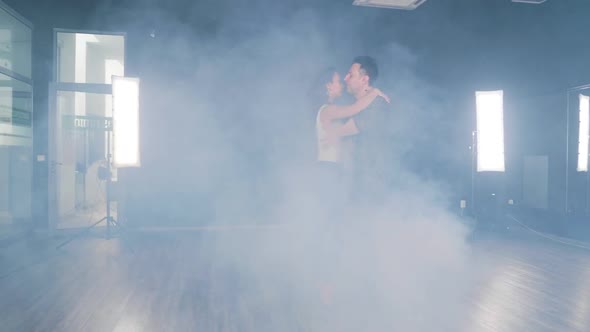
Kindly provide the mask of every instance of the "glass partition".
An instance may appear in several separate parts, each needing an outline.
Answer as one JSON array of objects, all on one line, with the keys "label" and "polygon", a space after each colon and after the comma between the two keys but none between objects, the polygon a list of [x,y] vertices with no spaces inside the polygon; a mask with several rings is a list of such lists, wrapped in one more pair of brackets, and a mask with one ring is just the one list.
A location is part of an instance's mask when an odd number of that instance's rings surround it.
[{"label": "glass partition", "polygon": [[0,223],[19,221],[27,221],[31,219],[32,161],[32,90],[31,86],[0,73]]},{"label": "glass partition", "polygon": [[32,54],[31,50],[32,46],[32,29],[14,16],[6,10],[0,7],[0,67],[29,79],[33,76],[31,74],[32,68]]}]

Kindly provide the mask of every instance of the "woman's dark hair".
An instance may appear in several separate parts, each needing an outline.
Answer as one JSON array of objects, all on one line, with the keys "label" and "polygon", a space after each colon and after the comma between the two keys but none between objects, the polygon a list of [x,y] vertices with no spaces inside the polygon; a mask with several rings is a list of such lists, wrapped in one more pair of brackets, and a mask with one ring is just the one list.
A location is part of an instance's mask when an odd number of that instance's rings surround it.
[{"label": "woman's dark hair", "polygon": [[317,75],[312,84],[309,90],[308,96],[312,110],[316,115],[318,109],[324,104],[325,104],[328,98],[327,94],[326,85],[327,84],[332,81],[334,75],[337,71],[335,67],[329,67],[324,69]]}]

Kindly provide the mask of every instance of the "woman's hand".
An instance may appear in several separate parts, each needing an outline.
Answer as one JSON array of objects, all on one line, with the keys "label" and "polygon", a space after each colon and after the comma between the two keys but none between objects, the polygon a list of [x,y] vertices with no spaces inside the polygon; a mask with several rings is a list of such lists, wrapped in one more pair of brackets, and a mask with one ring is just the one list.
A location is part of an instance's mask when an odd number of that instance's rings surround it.
[{"label": "woman's hand", "polygon": [[383,98],[388,103],[390,103],[390,98],[384,93],[379,89],[377,88],[373,88],[375,89],[375,93],[379,96]]}]

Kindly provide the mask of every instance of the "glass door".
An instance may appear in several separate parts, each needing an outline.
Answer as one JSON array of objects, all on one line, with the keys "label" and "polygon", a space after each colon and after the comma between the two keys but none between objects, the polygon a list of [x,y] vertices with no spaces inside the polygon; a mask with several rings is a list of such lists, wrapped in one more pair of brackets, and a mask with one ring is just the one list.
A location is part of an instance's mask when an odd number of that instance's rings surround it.
[{"label": "glass door", "polygon": [[[52,203],[55,215],[52,225],[56,228],[71,228],[88,226],[106,215],[106,202],[105,185],[107,177],[106,171],[107,167],[106,160],[107,153],[112,153],[107,148],[107,142],[111,137],[112,96],[107,94],[54,90],[55,102],[53,132],[54,138],[51,143],[53,145],[50,174],[53,179],[52,187],[55,192]],[[112,208],[117,208],[115,203]]]},{"label": "glass door", "polygon": [[[49,99],[50,114],[49,131],[49,224],[51,229],[77,228],[89,226],[106,216],[106,181],[109,176],[116,182],[116,170],[111,168],[111,173],[107,174],[107,157],[110,153],[109,144],[112,138],[112,94],[111,79],[113,75],[124,76],[124,35],[56,30],[55,37],[55,82],[50,84]],[[117,207],[116,200],[111,199],[111,214],[117,219]]]}]

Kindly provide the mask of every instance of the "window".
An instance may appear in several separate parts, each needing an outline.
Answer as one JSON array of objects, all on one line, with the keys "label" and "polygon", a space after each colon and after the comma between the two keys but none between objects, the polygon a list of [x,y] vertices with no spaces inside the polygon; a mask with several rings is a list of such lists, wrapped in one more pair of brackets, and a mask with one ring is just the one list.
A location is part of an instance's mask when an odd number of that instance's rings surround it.
[{"label": "window", "polygon": [[56,82],[111,84],[111,75],[124,76],[125,37],[117,35],[108,35],[65,32],[57,32],[57,73]]}]

